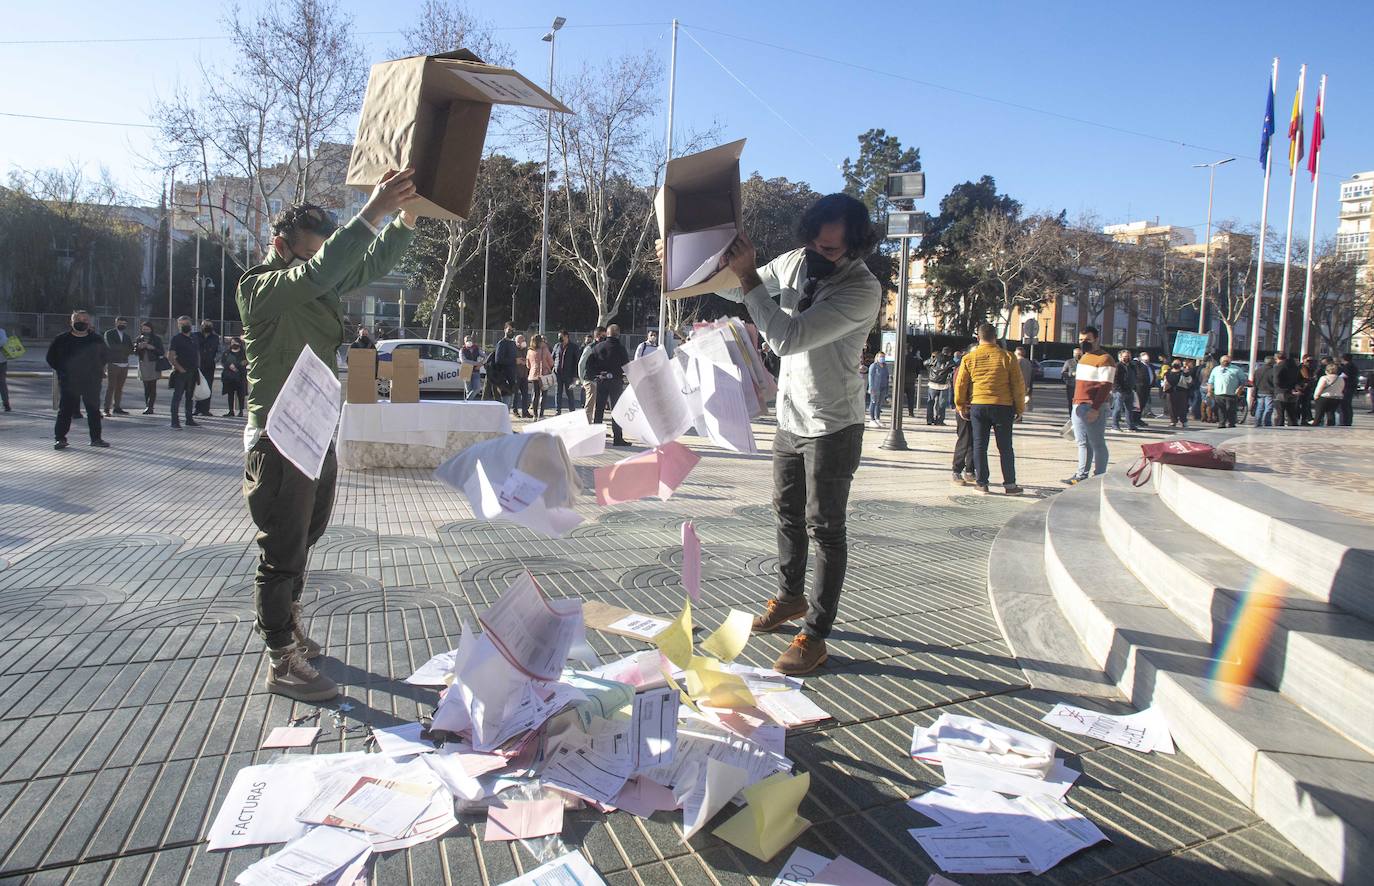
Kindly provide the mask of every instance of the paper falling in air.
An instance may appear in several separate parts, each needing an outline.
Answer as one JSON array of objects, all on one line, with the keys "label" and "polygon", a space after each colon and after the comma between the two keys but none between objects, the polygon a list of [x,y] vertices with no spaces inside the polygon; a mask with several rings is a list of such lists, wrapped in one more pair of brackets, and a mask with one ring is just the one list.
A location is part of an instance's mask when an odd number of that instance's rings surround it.
[{"label": "paper falling in air", "polygon": [[696,656],[691,659],[685,673],[689,695],[699,703],[720,708],[743,708],[756,706],[757,700],[743,679],[738,675],[721,669],[719,662],[711,658]]},{"label": "paper falling in air", "polygon": [[682,543],[683,553],[681,574],[683,585],[692,602],[700,604],[701,586],[701,544],[692,521],[685,521],[682,526]]},{"label": "paper falling in air", "polygon": [[312,745],[320,732],[320,727],[275,727],[261,745],[262,749],[305,747]]},{"label": "paper falling in air", "polygon": [[768,861],[809,827],[810,822],[798,815],[799,806],[809,789],[810,773],[804,773],[794,776],[778,773],[746,789],[744,795],[747,807],[714,830],[715,835],[763,861]]},{"label": "paper falling in air", "polygon": [[521,429],[521,433],[547,433],[562,440],[570,458],[580,458],[591,457],[603,454],[605,450],[605,429],[601,426],[594,426],[587,420],[585,410],[575,409],[565,414],[528,424]]},{"label": "paper falling in air", "polygon": [[278,452],[309,478],[318,479],[339,422],[341,385],[333,370],[326,365],[307,344],[300,353],[267,416],[266,431]]},{"label": "paper falling in air", "polygon": [[679,668],[686,669],[691,662],[693,642],[692,637],[692,621],[691,604],[689,600],[684,600],[684,606],[678,617],[666,628],[654,637],[654,642],[662,653],[671,663]]},{"label": "paper falling in air", "polygon": [[749,613],[732,610],[722,625],[701,643],[702,650],[725,662],[733,661],[744,649],[751,635],[753,616]]},{"label": "paper falling in air", "polygon": [[703,765],[698,763],[695,777],[688,782],[688,789],[680,804],[684,810],[684,843],[704,827],[727,803],[749,783],[749,776],[746,770],[723,762],[713,757],[708,757]]},{"label": "paper falling in air", "polygon": [[649,497],[657,497],[665,502],[682,483],[700,460],[699,456],[683,444],[674,441],[629,457],[609,466],[597,468],[593,473],[598,504],[603,506],[623,503]]}]

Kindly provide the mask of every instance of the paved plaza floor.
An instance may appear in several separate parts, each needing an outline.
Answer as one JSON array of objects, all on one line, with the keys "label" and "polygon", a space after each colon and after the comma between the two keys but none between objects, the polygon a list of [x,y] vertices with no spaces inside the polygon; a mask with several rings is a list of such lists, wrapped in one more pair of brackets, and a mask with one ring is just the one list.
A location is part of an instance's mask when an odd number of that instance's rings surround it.
[{"label": "paved plaza floor", "polygon": [[[170,430],[165,413],[105,420],[111,450],[90,449],[78,424],[69,451],[53,452],[45,381],[13,379],[17,412],[0,417],[0,879],[38,883],[227,883],[267,850],[205,851],[205,830],[236,771],[280,752],[257,750],[268,730],[315,711],[264,691],[265,655],[252,627],[253,530],[240,497],[241,421],[214,417],[200,429]],[[909,759],[912,730],[948,710],[1042,732],[1038,719],[1060,698],[1032,689],[1010,653],[987,602],[987,555],[998,529],[1035,499],[1054,494],[1072,471],[1075,447],[1057,434],[1065,413],[1057,388],[1015,433],[1023,498],[981,494],[949,483],[953,428],[908,427],[909,453],[880,451],[884,431],[870,430],[851,498],[849,575],[827,667],[807,680],[807,691],[835,720],[788,733],[787,754],[813,779],[800,813],[814,823],[798,843],[825,855],[843,854],[898,884],[923,883],[935,867],[905,830],[930,824],[904,801],[944,783],[938,770]],[[365,728],[405,723],[432,712],[438,694],[400,682],[421,662],[455,645],[460,618],[470,621],[524,568],[548,591],[665,615],[681,608],[679,526],[693,518],[704,545],[701,627],[714,630],[732,607],[753,610],[773,593],[776,568],[769,457],[722,452],[688,438],[704,459],[672,499],[599,509],[589,493],[580,508],[587,521],[564,539],[548,540],[511,525],[475,522],[465,500],[421,471],[341,472],[332,526],[313,554],[305,599],[313,634],[328,649],[321,669],[344,687],[350,705],[342,733],[327,711],[316,753],[363,749]],[[1053,736],[1083,775],[1066,798],[1111,838],[1038,877],[952,877],[962,883],[1161,883],[1324,882],[1318,870],[1184,756],[1147,755],[1057,732]],[[764,864],[703,831],[684,845],[680,813],[640,817],[571,813],[562,839],[583,850],[610,884],[770,884],[788,851]],[[441,840],[380,858],[373,875],[379,884],[501,884],[537,864],[518,844],[484,843],[479,820],[469,819]],[[755,636],[742,659],[768,666],[789,636]],[[630,640],[590,631],[591,643],[604,658],[646,648]],[[1143,435],[1111,435],[1114,460],[1132,457]],[[624,455],[611,453],[578,466],[588,486],[592,467]],[[774,426],[762,421],[754,428],[765,451]]]}]

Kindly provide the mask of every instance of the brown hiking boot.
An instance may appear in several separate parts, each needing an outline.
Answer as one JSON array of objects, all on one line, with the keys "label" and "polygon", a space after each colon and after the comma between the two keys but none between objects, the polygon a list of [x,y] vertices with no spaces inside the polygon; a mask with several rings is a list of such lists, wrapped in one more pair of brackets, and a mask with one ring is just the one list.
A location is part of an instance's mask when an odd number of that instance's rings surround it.
[{"label": "brown hiking boot", "polygon": [[337,697],[339,693],[337,685],[310,665],[294,645],[278,650],[269,650],[270,663],[266,684],[269,691],[302,702],[325,701]]},{"label": "brown hiking boot", "polygon": [[306,634],[303,627],[303,605],[298,602],[292,602],[293,636],[296,646],[307,660],[317,658],[322,654],[323,646],[309,638]]},{"label": "brown hiking boot", "polygon": [[824,640],[800,633],[774,663],[774,670],[782,674],[793,676],[808,674],[820,667],[829,658]]},{"label": "brown hiking boot", "polygon": [[754,617],[752,624],[752,633],[768,633],[776,631],[788,622],[805,615],[808,608],[807,600],[803,595],[794,603],[787,603],[775,598],[767,601],[765,613]]}]

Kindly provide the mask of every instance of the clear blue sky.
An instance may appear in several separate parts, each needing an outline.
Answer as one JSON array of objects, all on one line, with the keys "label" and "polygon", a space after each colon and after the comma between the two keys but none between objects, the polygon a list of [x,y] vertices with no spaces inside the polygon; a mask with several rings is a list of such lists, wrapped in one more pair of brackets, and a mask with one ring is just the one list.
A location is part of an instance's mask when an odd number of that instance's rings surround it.
[{"label": "clear blue sky", "polygon": [[[1318,75],[1328,73],[1328,125],[1318,217],[1318,235],[1334,232],[1339,178],[1374,167],[1374,66],[1368,54],[1369,3],[1355,0],[1305,4],[1249,2],[1062,3],[986,2],[679,2],[483,0],[468,6],[497,25],[527,75],[542,81],[548,56],[539,35],[556,13],[569,19],[558,40],[560,72],[625,51],[658,51],[666,65],[672,16],[815,146],[807,143],[718,67],[684,32],[679,41],[677,131],[719,123],[723,141],[747,136],[746,168],[808,181],[819,191],[839,189],[840,177],[832,162],[855,154],[857,133],[878,126],[921,148],[932,209],[952,185],[987,173],[1029,208],[1095,212],[1107,222],[1152,218],[1200,229],[1206,215],[1206,172],[1189,166],[1233,154],[1241,158],[1217,171],[1215,218],[1257,222],[1262,181],[1256,153],[1270,58],[1281,57],[1276,110],[1280,151],[1286,151],[1286,129],[1299,63],[1309,64],[1306,112],[1309,125]],[[154,96],[197,79],[196,59],[223,53],[223,40],[179,42],[0,45],[0,111],[128,122],[145,121]],[[0,41],[219,35],[222,4],[211,0],[125,0],[121,3],[52,1],[9,6]],[[152,154],[151,130],[0,118],[0,170],[66,164],[106,165],[127,188],[153,199],[158,183],[136,156]],[[367,3],[345,0],[361,32],[391,32],[410,23],[420,0]],[[1289,186],[1285,166],[1275,170],[1269,223],[1282,230]],[[719,31],[911,78],[904,80],[712,33]],[[383,60],[398,38],[386,33],[362,37],[370,61]],[[1297,231],[1305,233],[1311,191],[1305,171],[1298,183]],[[1011,105],[1024,105],[1102,124],[1090,125]],[[951,89],[1012,103],[986,101]]]}]

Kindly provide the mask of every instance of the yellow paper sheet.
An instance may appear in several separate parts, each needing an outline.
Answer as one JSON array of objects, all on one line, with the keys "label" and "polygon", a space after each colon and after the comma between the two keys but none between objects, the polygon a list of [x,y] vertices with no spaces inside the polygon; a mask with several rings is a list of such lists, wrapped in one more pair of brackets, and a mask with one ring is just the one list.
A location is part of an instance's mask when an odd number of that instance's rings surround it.
[{"label": "yellow paper sheet", "polygon": [[701,649],[725,662],[731,662],[742,652],[750,638],[753,616],[749,613],[732,610],[723,624],[701,643]]},{"label": "yellow paper sheet", "polygon": [[756,705],[756,699],[740,676],[720,670],[719,662],[709,657],[693,656],[686,670],[687,693],[698,702],[720,708],[735,708],[752,707]]},{"label": "yellow paper sheet", "polygon": [[716,828],[714,833],[722,839],[763,861],[769,861],[794,840],[809,826],[811,822],[798,816],[799,805],[809,789],[810,779],[808,772],[793,777],[785,773],[778,773],[744,790],[747,807]]},{"label": "yellow paper sheet", "polygon": [[653,641],[668,660],[678,668],[687,668],[692,657],[693,642],[692,635],[692,620],[690,600],[684,597],[684,605],[680,614],[671,624],[655,637]]}]

